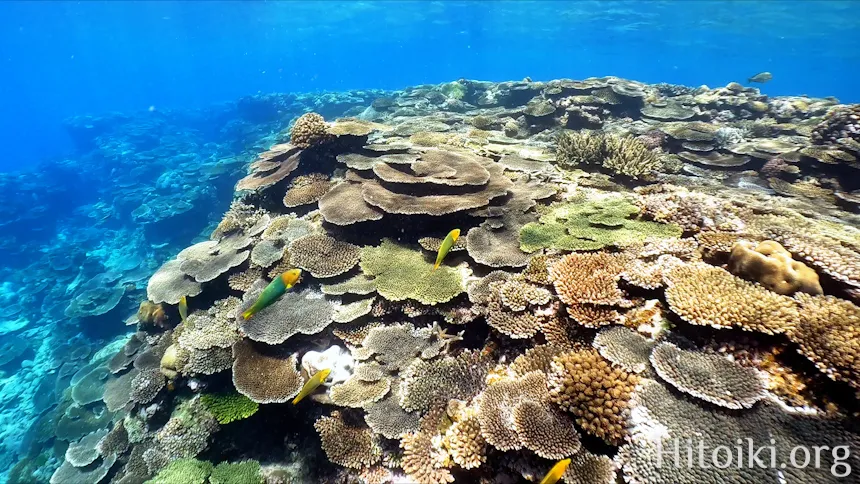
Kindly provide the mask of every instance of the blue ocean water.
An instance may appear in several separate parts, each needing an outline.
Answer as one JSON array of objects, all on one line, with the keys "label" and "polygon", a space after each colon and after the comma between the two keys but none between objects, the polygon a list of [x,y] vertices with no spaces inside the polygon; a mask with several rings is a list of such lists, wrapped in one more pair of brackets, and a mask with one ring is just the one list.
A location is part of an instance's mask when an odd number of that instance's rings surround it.
[{"label": "blue ocean water", "polygon": [[[127,341],[139,318],[139,304],[147,299],[147,282],[160,266],[190,244],[207,240],[234,199],[234,187],[260,153],[290,138],[289,126],[300,115],[314,110],[328,119],[366,115],[375,101],[407,87],[468,79],[496,82],[613,76],[649,83],[719,87],[764,71],[774,74],[770,82],[755,85],[765,96],[834,96],[844,103],[860,102],[860,2],[815,0],[565,1],[156,1],[0,1],[0,277],[0,472],[0,482],[46,482],[63,461],[64,446],[111,421],[98,398],[69,394],[70,383],[93,377]],[[409,91],[403,106],[412,108],[410,95],[440,98],[446,87]],[[88,411],[71,417],[69,408]]]},{"label": "blue ocean water", "polygon": [[846,103],[859,100],[854,88],[860,61],[860,4],[852,1],[804,0],[757,0],[723,1],[696,0],[692,1],[426,1],[116,2],[0,2],[0,131],[5,149],[0,158],[0,170],[26,169],[42,158],[72,153],[73,145],[61,126],[62,119],[78,114],[202,107],[259,92],[301,92],[368,88],[389,89],[461,78],[498,81],[528,77],[537,80],[611,75],[644,81],[713,86],[744,79],[760,71],[771,71],[775,79],[763,88],[767,95],[807,94],[813,96],[836,96]]}]

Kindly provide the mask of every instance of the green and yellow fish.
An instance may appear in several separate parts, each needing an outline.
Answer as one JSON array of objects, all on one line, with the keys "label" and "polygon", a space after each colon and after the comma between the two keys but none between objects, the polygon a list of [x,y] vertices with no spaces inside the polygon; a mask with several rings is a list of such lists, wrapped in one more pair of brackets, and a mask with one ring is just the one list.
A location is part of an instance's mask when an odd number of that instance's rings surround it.
[{"label": "green and yellow fish", "polygon": [[769,72],[762,72],[748,78],[748,83],[765,83],[769,81],[773,78],[772,74]]},{"label": "green and yellow fish", "polygon": [[440,246],[435,264],[433,268],[434,271],[439,268],[442,262],[446,256],[458,239],[460,235],[460,229],[454,229],[448,233]]},{"label": "green and yellow fish", "polygon": [[540,482],[540,484],[554,484],[558,482],[567,469],[572,460],[568,458],[558,461],[543,478]]},{"label": "green and yellow fish", "polygon": [[183,323],[187,320],[188,310],[187,300],[186,296],[182,296],[179,302],[178,309],[181,319]]},{"label": "green and yellow fish", "polygon": [[295,405],[318,388],[326,379],[330,373],[332,369],[322,369],[317,372],[305,383],[297,396],[292,400],[292,404]]},{"label": "green and yellow fish", "polygon": [[252,306],[242,313],[242,319],[249,320],[252,316],[273,303],[298,282],[302,271],[299,269],[292,269],[285,272],[271,282],[262,292]]}]

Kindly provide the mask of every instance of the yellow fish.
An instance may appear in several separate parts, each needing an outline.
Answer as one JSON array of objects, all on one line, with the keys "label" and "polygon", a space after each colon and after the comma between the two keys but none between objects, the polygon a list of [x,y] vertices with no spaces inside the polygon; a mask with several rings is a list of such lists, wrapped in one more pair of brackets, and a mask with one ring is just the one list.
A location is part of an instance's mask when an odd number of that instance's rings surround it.
[{"label": "yellow fish", "polygon": [[332,369],[322,369],[317,372],[306,382],[297,396],[292,400],[292,404],[295,405],[304,398],[316,390],[326,379],[330,373]]},{"label": "yellow fish", "polygon": [[568,458],[558,461],[543,478],[540,482],[540,484],[554,484],[558,482],[567,469],[572,460]]},{"label": "yellow fish", "polygon": [[435,264],[433,268],[434,271],[439,268],[442,262],[446,256],[458,239],[460,235],[460,229],[454,229],[448,233],[440,246]]},{"label": "yellow fish", "polygon": [[285,272],[275,279],[265,288],[251,307],[242,313],[242,319],[247,320],[259,311],[272,304],[288,290],[294,286],[299,280],[302,271],[299,269],[292,269]]},{"label": "yellow fish", "polygon": [[179,312],[182,322],[185,322],[188,314],[188,308],[186,296],[182,296],[179,303],[178,308]]}]

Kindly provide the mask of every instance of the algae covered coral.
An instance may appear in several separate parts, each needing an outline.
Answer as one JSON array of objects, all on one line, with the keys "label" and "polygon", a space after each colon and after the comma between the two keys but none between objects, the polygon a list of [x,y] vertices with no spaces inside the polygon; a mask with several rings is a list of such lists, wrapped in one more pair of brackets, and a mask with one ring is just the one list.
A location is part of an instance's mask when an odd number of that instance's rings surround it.
[{"label": "algae covered coral", "polygon": [[[51,482],[413,482],[422,483],[535,481],[559,459],[571,458],[563,482],[764,482],[773,474],[740,468],[660,471],[658,447],[704,429],[708,445],[748,439],[763,445],[771,435],[779,453],[804,445],[840,445],[860,453],[856,421],[860,372],[857,340],[860,257],[858,220],[837,197],[841,172],[812,154],[847,148],[830,100],[809,99],[809,111],[788,121],[781,113],[782,99],[770,99],[751,88],[676,89],[610,77],[572,81],[490,83],[466,80],[407,89],[355,108],[349,119],[329,120],[318,114],[304,114],[294,122],[289,141],[259,151],[243,179],[237,176],[233,203],[210,235],[167,260],[150,278],[133,336],[91,357],[68,377],[69,392],[41,423],[43,438],[65,448]],[[297,284],[256,314],[241,316],[274,277],[297,267],[303,271]],[[776,155],[798,169],[781,171],[791,191],[758,172]],[[434,270],[439,241],[454,228],[465,235]],[[289,402],[323,368],[332,375],[297,405]],[[822,482],[819,469],[794,467],[786,472],[795,482]],[[831,122],[827,137],[802,128]],[[835,196],[807,197],[811,185]],[[178,318],[179,301],[188,302],[188,318]]]}]

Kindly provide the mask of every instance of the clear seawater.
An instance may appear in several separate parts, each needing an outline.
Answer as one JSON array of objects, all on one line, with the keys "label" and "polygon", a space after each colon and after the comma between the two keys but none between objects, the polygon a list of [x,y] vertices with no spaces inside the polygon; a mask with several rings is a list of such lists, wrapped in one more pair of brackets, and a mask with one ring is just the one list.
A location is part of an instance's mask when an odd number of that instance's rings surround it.
[{"label": "clear seawater", "polygon": [[860,3],[854,1],[792,0],[584,1],[359,1],[179,2],[173,1],[73,2],[7,1],[0,3],[0,128],[4,149],[0,159],[1,170],[27,169],[40,159],[71,153],[72,144],[59,124],[63,118],[78,114],[202,107],[259,92],[296,92],[373,88],[387,89],[466,78],[496,81],[530,78],[540,80],[612,75],[646,82],[717,86],[769,70],[775,78],[762,89],[768,95],[807,94],[811,96],[837,96],[843,103],[860,101],[855,88],[860,62]]},{"label": "clear seawater", "polygon": [[38,437],[35,423],[55,404],[72,374],[97,351],[128,330],[122,323],[145,297],[146,280],[181,249],[206,237],[231,203],[234,186],[253,157],[284,137],[282,131],[299,114],[328,106],[327,118],[336,118],[356,106],[366,106],[385,91],[466,79],[489,81],[572,79],[613,76],[649,83],[722,86],[768,70],[774,79],[758,86],[765,95],[835,96],[843,103],[860,103],[860,1],[799,0],[547,1],[6,1],[0,2],[0,297],[5,311],[0,320],[0,481]]}]

